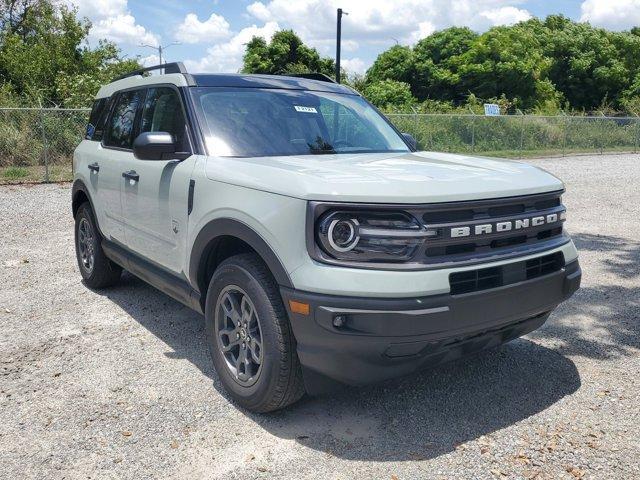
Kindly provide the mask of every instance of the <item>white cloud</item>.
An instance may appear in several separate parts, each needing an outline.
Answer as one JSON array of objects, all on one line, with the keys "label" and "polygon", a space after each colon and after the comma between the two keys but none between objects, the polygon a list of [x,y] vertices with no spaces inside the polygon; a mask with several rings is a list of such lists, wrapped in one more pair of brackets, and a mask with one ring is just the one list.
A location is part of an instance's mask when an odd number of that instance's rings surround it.
[{"label": "white cloud", "polygon": [[259,2],[255,2],[248,6],[247,9],[248,13],[257,19],[266,22],[270,21],[272,18],[271,13],[267,7],[263,3]]},{"label": "white cloud", "polygon": [[437,29],[431,21],[423,21],[418,24],[418,29],[413,31],[411,35],[411,42],[409,42],[413,44],[421,39],[426,37],[432,34]]},{"label": "white cloud", "polygon": [[193,13],[189,13],[178,27],[176,33],[175,38],[181,42],[190,44],[214,41],[224,39],[230,36],[229,24],[223,16],[212,13],[208,20],[202,21],[198,19],[197,15]]},{"label": "white cloud", "polygon": [[594,25],[603,27],[614,30],[623,30],[640,25],[640,0],[585,0],[581,5],[581,21],[589,22]]},{"label": "white cloud", "polygon": [[105,38],[120,44],[126,44],[135,45],[146,44],[154,46],[158,45],[159,41],[158,37],[154,34],[148,31],[142,26],[136,23],[135,18],[129,14],[119,14],[121,15],[111,16],[94,22],[91,32],[92,37],[99,39]]},{"label": "white cloud", "polygon": [[137,45],[142,44],[159,45],[159,37],[138,23],[129,10],[127,0],[64,0],[67,4],[77,7],[79,15],[90,19],[93,25],[90,34],[91,40],[106,39],[120,44]]},{"label": "white cloud", "polygon": [[245,52],[246,44],[254,37],[261,37],[269,41],[275,32],[279,30],[281,26],[276,22],[267,22],[262,28],[255,25],[242,29],[227,42],[216,44],[209,48],[205,57],[198,61],[194,60],[187,60],[185,63],[189,71],[196,72],[237,72],[242,66],[242,58]]},{"label": "white cloud", "polygon": [[526,10],[514,7],[522,0],[406,0],[402,1],[376,0],[302,0],[271,0],[267,2],[257,1],[247,7],[247,12],[259,20],[276,20],[286,28],[293,28],[304,40],[314,46],[333,40],[335,33],[336,7],[342,7],[349,15],[343,17],[343,38],[347,41],[351,40],[368,44],[413,43],[436,30],[454,25],[467,26],[480,31],[495,25],[510,24],[530,18],[530,13]]},{"label": "white cloud", "polygon": [[352,73],[362,74],[366,71],[367,67],[365,63],[362,59],[355,57],[357,58],[345,59],[341,59],[341,67],[345,69],[348,73]]},{"label": "white cloud", "polygon": [[485,18],[491,25],[512,25],[519,22],[528,20],[533,17],[528,11],[511,6],[504,7],[487,10],[480,12],[480,16]]}]

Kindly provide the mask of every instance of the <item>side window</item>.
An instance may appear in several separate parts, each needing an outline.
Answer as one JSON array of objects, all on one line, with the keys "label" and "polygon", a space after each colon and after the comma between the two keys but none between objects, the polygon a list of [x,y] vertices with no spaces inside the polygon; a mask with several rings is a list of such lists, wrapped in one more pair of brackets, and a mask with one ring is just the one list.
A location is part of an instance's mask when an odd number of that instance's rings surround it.
[{"label": "side window", "polygon": [[186,124],[180,99],[178,94],[174,89],[166,87],[158,87],[154,88],[149,88],[146,97],[142,114],[140,133],[147,132],[169,132],[174,138],[181,150],[188,150],[188,142],[186,142]]},{"label": "side window", "polygon": [[112,115],[109,120],[105,135],[104,142],[106,146],[130,149],[133,143],[133,137],[135,133],[134,126],[137,112],[145,90],[136,90],[121,93],[116,100]]},{"label": "side window", "polygon": [[86,129],[85,139],[97,141],[101,141],[102,137],[104,121],[108,103],[108,99],[106,96],[105,98],[101,98],[94,101]]}]

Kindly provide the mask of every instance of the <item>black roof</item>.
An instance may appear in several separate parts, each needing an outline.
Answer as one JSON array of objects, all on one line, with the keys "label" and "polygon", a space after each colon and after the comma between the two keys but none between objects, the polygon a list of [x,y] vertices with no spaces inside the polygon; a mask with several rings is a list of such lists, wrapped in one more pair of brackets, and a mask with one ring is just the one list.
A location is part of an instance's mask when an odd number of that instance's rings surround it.
[{"label": "black roof", "polygon": [[209,87],[262,88],[317,91],[357,95],[351,88],[329,81],[290,76],[251,74],[191,74],[195,86]]},{"label": "black roof", "polygon": [[158,70],[166,74],[180,74],[184,75],[190,86],[213,87],[261,88],[317,91],[358,95],[355,91],[348,87],[338,84],[332,79],[324,74],[318,73],[290,74],[290,76],[282,75],[246,74],[190,74],[182,62],[175,62],[147,67],[129,72],[115,79],[118,80],[134,76],[142,75]]}]

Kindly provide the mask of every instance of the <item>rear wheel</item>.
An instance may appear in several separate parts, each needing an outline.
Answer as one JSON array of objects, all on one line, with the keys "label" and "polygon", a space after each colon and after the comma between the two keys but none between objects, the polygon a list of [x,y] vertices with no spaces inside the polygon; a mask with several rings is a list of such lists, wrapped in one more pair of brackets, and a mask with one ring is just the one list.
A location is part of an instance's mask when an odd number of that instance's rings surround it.
[{"label": "rear wheel", "polygon": [[98,231],[91,207],[89,203],[85,202],[78,209],[75,220],[75,237],[76,255],[80,272],[87,286],[97,289],[106,287],[116,284],[121,275],[122,268],[109,260],[103,252]]},{"label": "rear wheel", "polygon": [[240,254],[225,260],[216,270],[210,282],[206,299],[205,314],[207,341],[216,370],[224,387],[233,399],[241,406],[255,412],[266,412],[282,408],[298,400],[304,393],[301,371],[295,348],[295,342],[277,286],[270,272],[258,256],[254,254]]}]

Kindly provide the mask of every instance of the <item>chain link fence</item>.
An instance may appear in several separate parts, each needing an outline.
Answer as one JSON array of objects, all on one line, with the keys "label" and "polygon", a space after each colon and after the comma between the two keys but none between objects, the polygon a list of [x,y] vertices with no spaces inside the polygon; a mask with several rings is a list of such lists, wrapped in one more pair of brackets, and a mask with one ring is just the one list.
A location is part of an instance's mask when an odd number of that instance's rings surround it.
[{"label": "chain link fence", "polygon": [[544,116],[521,115],[493,116],[442,114],[388,114],[389,119],[402,131],[412,134],[416,139],[421,149],[432,151],[442,151],[460,153],[469,153],[516,158],[536,156],[556,156],[579,153],[638,152],[640,145],[640,117]]},{"label": "chain link fence", "polygon": [[74,149],[83,138],[90,109],[50,109],[28,108],[0,108],[0,183],[8,183],[66,181],[72,178],[72,157]]},{"label": "chain link fence", "polygon": [[[447,114],[413,114],[388,114],[389,119],[402,131],[413,135],[423,150],[454,152],[518,158],[529,156],[557,156],[575,153],[637,152],[640,148],[640,118],[632,117],[540,116],[519,115],[503,116],[490,116]],[[72,178],[71,161],[74,149],[83,137],[90,109],[54,109],[0,108],[0,183],[68,181]]]}]

